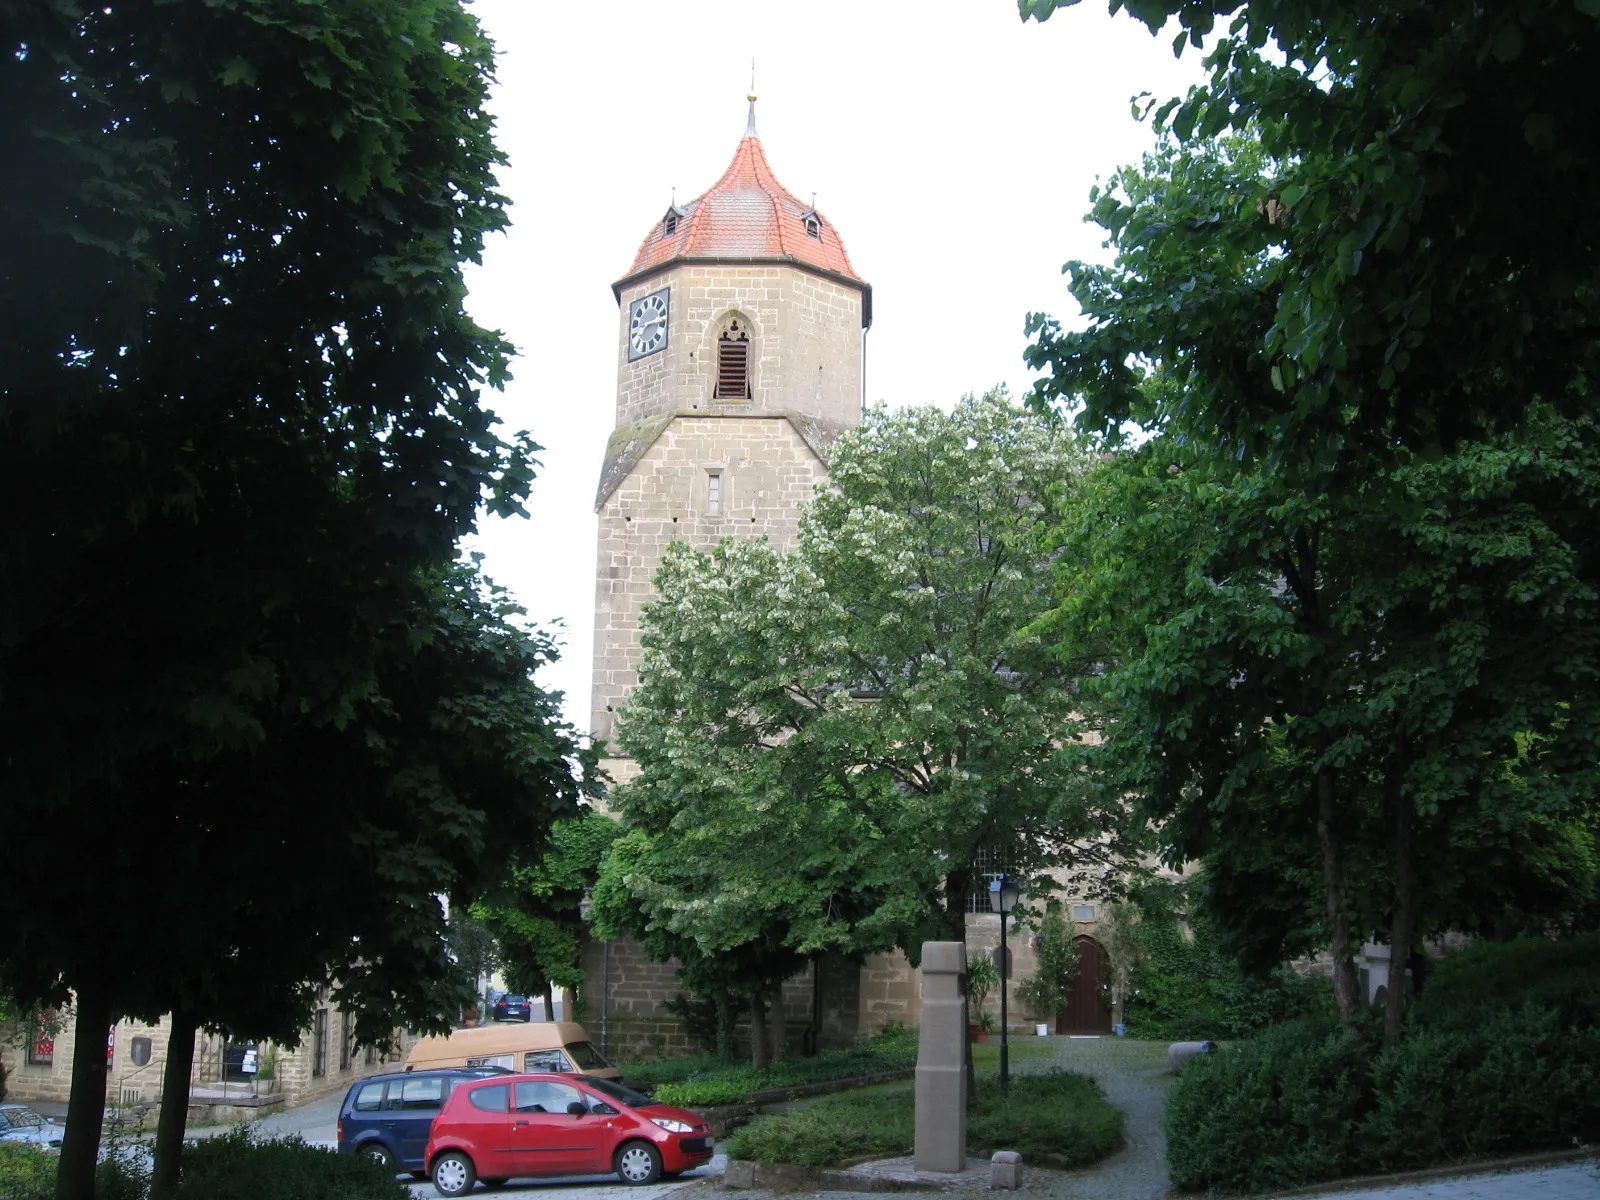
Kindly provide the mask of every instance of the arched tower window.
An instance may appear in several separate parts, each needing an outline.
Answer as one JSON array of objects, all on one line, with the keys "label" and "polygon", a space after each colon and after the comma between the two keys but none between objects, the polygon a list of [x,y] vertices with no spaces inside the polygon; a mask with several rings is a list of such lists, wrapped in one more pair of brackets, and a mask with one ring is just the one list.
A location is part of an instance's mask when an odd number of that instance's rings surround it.
[{"label": "arched tower window", "polygon": [[751,399],[749,371],[749,356],[750,344],[748,334],[739,319],[730,322],[718,341],[717,354],[717,372],[714,399]]}]

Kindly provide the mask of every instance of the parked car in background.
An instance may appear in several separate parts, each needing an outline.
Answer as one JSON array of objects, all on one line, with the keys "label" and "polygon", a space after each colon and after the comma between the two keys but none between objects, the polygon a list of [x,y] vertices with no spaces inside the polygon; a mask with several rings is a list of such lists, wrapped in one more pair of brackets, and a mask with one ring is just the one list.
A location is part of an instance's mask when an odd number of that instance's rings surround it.
[{"label": "parked car in background", "polygon": [[512,994],[503,994],[495,1001],[492,1011],[494,1021],[515,1021],[532,1022],[532,1004],[528,997]]},{"label": "parked car in background", "polygon": [[704,1117],[684,1109],[655,1103],[651,1098],[615,1082],[584,1075],[534,1074],[467,1082],[456,1088],[433,1124],[426,1152],[427,1168],[440,1195],[453,1199],[470,1191],[479,1179],[492,1188],[516,1177],[616,1173],[625,1183],[643,1186],[710,1162],[715,1143]]},{"label": "parked car in background", "polygon": [[425,1178],[425,1151],[432,1122],[438,1116],[452,1091],[462,1083],[506,1073],[500,1067],[447,1069],[375,1076],[357,1082],[350,1088],[341,1107],[337,1128],[337,1145],[340,1153],[364,1155],[395,1171],[408,1171]]},{"label": "parked car in background", "polygon": [[0,1104],[0,1141],[25,1144],[60,1149],[64,1136],[64,1124],[43,1116],[31,1108],[21,1104]]},{"label": "parked car in background", "polygon": [[499,1066],[518,1073],[551,1072],[571,1072],[620,1080],[622,1072],[608,1063],[591,1042],[581,1025],[567,1022],[532,1022],[506,1026],[495,1025],[457,1030],[446,1036],[432,1036],[419,1039],[406,1056],[407,1071],[451,1067]]}]

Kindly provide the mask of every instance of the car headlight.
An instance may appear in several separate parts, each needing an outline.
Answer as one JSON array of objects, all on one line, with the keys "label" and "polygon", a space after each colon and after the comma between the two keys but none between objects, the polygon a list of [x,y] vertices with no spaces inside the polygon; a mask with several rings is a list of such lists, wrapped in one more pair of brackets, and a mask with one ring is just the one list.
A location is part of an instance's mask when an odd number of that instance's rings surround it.
[{"label": "car headlight", "polygon": [[652,1122],[671,1133],[688,1133],[692,1131],[692,1126],[684,1122],[668,1118],[652,1118]]}]

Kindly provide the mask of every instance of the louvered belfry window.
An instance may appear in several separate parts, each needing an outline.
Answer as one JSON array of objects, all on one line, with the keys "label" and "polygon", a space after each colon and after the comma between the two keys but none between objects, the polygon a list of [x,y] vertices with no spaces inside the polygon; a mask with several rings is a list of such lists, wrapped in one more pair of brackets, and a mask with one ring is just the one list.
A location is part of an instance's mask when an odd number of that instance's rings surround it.
[{"label": "louvered belfry window", "polygon": [[718,342],[717,375],[715,399],[750,399],[749,372],[749,343],[747,334],[738,321],[732,321]]}]

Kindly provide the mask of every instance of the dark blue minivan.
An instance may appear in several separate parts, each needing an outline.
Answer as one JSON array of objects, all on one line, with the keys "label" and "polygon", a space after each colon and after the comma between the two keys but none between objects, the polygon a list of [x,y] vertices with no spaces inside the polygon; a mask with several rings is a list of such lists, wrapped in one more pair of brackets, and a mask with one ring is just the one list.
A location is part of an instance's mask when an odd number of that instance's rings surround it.
[{"label": "dark blue minivan", "polygon": [[354,1083],[344,1099],[337,1127],[338,1148],[341,1153],[365,1155],[397,1172],[406,1170],[421,1176],[425,1174],[424,1154],[433,1120],[455,1087],[465,1081],[506,1073],[502,1067],[450,1068],[374,1076]]}]

